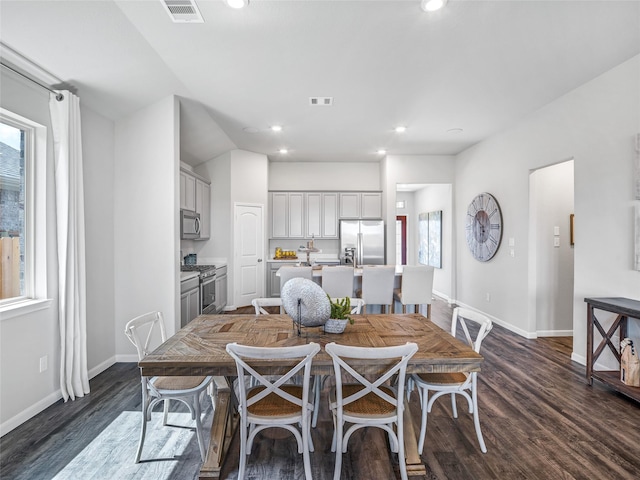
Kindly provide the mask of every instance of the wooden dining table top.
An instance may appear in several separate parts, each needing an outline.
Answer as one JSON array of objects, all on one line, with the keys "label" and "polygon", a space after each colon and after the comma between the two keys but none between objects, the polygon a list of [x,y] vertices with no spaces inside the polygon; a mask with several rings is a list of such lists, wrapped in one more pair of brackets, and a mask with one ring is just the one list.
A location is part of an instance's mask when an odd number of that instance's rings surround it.
[{"label": "wooden dining table top", "polygon": [[[246,345],[265,347],[285,347],[315,342],[321,344],[321,351],[314,357],[312,370],[313,374],[331,374],[333,367],[332,360],[324,350],[326,344],[332,342],[353,346],[374,347],[401,345],[407,342],[416,342],[419,348],[408,364],[407,373],[450,372],[466,372],[479,371],[483,357],[468,346],[420,314],[378,314],[352,315],[356,323],[348,324],[344,333],[338,334],[323,333],[322,327],[302,328],[300,336],[289,315],[243,315],[200,315],[139,362],[142,376],[205,375],[233,376],[237,374],[235,363],[226,351],[226,344],[234,342]],[[253,366],[264,374],[277,374],[287,370],[293,360],[263,360],[252,362]],[[378,373],[386,365],[370,361],[362,361],[360,366],[371,373]]]}]

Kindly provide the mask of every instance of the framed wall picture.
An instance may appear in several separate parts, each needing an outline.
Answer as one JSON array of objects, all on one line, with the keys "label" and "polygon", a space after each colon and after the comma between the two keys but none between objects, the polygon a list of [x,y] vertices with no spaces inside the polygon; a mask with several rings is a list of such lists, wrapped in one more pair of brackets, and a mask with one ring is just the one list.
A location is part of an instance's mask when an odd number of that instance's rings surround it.
[{"label": "framed wall picture", "polygon": [[419,263],[432,266],[435,268],[442,268],[442,210],[437,211],[427,212],[419,214],[419,246],[418,259]]}]

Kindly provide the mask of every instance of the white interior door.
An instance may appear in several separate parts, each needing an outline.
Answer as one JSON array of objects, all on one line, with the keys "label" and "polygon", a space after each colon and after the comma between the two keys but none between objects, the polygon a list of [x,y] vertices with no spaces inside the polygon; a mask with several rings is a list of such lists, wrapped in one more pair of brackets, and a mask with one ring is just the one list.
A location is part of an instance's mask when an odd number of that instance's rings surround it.
[{"label": "white interior door", "polygon": [[264,283],[265,279],[264,264],[263,205],[247,204],[236,204],[234,215],[234,250],[235,266],[234,271],[235,283],[234,304],[238,306],[248,306],[254,298],[264,297]]}]

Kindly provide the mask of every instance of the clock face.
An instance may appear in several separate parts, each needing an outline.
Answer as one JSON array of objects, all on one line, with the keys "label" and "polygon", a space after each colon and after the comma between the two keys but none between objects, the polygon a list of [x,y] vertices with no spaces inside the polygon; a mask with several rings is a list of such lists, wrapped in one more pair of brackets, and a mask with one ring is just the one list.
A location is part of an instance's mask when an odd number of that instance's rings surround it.
[{"label": "clock face", "polygon": [[466,238],[472,255],[479,261],[487,261],[493,257],[497,251],[501,242],[502,232],[502,220],[500,208],[495,198],[491,195],[487,193],[483,193],[476,196],[469,205],[466,218]]}]

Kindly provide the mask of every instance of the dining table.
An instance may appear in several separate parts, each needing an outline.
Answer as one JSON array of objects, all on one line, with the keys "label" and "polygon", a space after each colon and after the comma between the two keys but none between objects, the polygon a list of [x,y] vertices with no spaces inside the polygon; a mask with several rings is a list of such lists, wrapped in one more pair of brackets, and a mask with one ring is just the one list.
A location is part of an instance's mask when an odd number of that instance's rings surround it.
[{"label": "dining table", "polygon": [[[333,375],[333,361],[323,348],[329,342],[362,347],[383,347],[415,342],[419,348],[408,364],[406,373],[455,372],[479,372],[484,357],[421,314],[375,314],[353,315],[354,323],[347,326],[344,332],[339,334],[324,333],[321,327],[303,327],[299,330],[289,315],[224,314],[220,315],[200,315],[177,332],[139,362],[142,376],[213,376],[212,395],[215,406],[207,454],[199,473],[200,480],[219,478],[225,455],[237,424],[234,408],[232,381],[237,374],[236,364],[226,351],[226,345],[233,342],[260,347],[285,347],[315,342],[320,344],[322,350],[313,358],[312,375]],[[417,448],[417,438],[410,415],[404,415],[405,456],[408,476],[426,476],[426,470]],[[255,360],[250,364],[264,375],[275,375],[286,372],[296,360]],[[364,374],[376,374],[386,370],[388,360],[378,362],[367,360],[360,363],[359,368]]]}]

